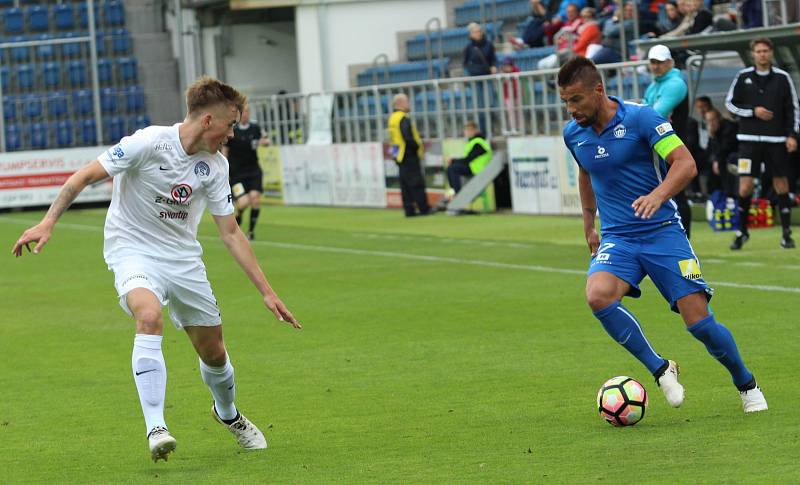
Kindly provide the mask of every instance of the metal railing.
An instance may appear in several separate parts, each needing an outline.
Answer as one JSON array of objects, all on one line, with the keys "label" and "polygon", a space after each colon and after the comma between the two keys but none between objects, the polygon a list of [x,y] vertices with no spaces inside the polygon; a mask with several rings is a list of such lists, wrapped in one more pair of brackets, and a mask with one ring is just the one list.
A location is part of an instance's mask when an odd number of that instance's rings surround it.
[{"label": "metal railing", "polygon": [[[407,93],[411,102],[411,116],[422,137],[431,140],[461,137],[464,123],[470,120],[479,122],[488,136],[495,137],[517,134],[534,135],[558,135],[568,117],[556,89],[557,69],[537,71],[499,74],[489,76],[442,79],[396,84],[378,85],[333,92],[332,127],[334,143],[377,142],[386,140],[386,125],[393,108],[391,104],[394,94]],[[307,137],[309,98],[318,94],[289,94],[251,98],[250,103],[253,113],[275,143],[280,145],[303,143]],[[641,61],[602,65],[598,66],[609,94],[633,100],[640,100],[650,76],[639,71],[647,63]]]},{"label": "metal railing", "polygon": [[438,59],[440,60],[444,59],[444,55],[442,31],[442,21],[437,17],[433,17],[426,22],[425,27],[425,42],[426,58],[428,65],[428,70],[429,78],[434,78],[433,56],[431,24],[436,24],[436,28],[438,43]]}]

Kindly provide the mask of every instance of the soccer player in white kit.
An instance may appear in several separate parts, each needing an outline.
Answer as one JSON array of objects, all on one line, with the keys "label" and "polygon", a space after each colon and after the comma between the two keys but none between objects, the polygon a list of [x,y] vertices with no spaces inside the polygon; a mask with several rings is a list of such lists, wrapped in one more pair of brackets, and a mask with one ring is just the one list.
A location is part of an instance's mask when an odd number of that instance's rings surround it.
[{"label": "soccer player in white kit", "polygon": [[206,206],[212,215],[225,245],[263,297],[264,304],[277,318],[299,329],[300,325],[270,286],[259,265],[248,241],[235,220],[228,178],[228,161],[218,150],[233,136],[233,128],[240,118],[246,99],[232,87],[209,77],[202,77],[193,83],[186,92],[188,114],[183,122],[170,126],[150,126],[122,139],[119,143],[82,168],[68,179],[41,222],[25,231],[13,246],[13,255],[21,256],[23,248],[35,241],[34,253],[39,253],[47,242],[58,219],[86,186],[114,176],[112,199],[106,218],[104,234],[104,258],[115,279],[120,305],[136,322],[132,359],[132,369],[146,423],[146,429],[152,460],[166,459],[177,445],[167,428],[163,413],[166,382],[166,369],[161,348],[163,328],[162,307],[168,306],[170,317],[176,328],[185,330],[199,357],[200,374],[213,395],[212,415],[233,433],[242,447],[248,449],[264,449],[267,443],[261,431],[238,411],[235,405],[234,372],[223,341],[221,318],[201,257],[202,249],[197,239],[197,228]]}]

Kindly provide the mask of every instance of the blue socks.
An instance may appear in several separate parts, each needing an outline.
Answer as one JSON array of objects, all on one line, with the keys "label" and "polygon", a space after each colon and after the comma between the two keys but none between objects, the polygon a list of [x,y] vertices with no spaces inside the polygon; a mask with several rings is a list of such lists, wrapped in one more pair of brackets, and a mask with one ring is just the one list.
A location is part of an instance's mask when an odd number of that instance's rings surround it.
[{"label": "blue socks", "polygon": [[713,314],[709,314],[707,317],[687,327],[688,331],[705,345],[709,353],[723,365],[727,368],[731,375],[734,385],[738,387],[745,386],[753,380],[753,375],[745,366],[739,354],[736,344],[730,331],[723,325],[715,321]]},{"label": "blue socks", "polygon": [[609,335],[644,364],[651,373],[655,374],[667,361],[657,354],[646,339],[638,322],[635,318],[618,300],[605,308],[592,313],[598,318]]}]

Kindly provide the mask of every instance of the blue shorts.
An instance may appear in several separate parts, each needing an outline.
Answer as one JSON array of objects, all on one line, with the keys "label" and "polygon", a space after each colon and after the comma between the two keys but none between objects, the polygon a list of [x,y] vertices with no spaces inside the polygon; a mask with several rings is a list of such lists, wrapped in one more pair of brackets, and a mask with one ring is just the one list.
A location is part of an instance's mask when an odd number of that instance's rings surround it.
[{"label": "blue shorts", "polygon": [[608,272],[627,282],[631,287],[627,295],[637,299],[642,294],[639,285],[645,275],[649,276],[673,310],[677,312],[676,301],[690,294],[703,291],[710,301],[713,291],[703,279],[699,262],[682,228],[676,224],[671,224],[649,233],[638,236],[603,235],[596,255],[591,260],[587,276],[600,271]]}]

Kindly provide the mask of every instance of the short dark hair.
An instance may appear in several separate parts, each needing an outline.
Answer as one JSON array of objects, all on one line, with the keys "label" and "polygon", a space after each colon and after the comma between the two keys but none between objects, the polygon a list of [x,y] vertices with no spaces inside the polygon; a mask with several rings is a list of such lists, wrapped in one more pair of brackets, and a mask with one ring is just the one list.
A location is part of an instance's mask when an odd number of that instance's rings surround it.
[{"label": "short dark hair", "polygon": [[771,40],[769,38],[763,37],[759,37],[761,38],[756,38],[750,41],[750,49],[751,51],[755,49],[755,46],[759,44],[763,44],[767,46],[770,50],[774,50],[773,44]]},{"label": "short dark hair", "polygon": [[695,100],[695,102],[699,102],[698,101],[706,103],[709,107],[713,109],[713,104],[711,99],[709,96],[701,95],[703,96],[698,96]]},{"label": "short dark hair", "polygon": [[573,58],[568,61],[559,69],[557,82],[559,87],[565,87],[573,84],[577,82],[581,82],[588,86],[593,86],[598,83],[602,83],[602,79],[594,63],[586,57],[579,56]]},{"label": "short dark hair", "polygon": [[194,114],[203,109],[219,104],[233,106],[241,113],[247,101],[246,97],[240,93],[233,87],[209,76],[202,76],[195,81],[187,88],[186,95],[187,108],[189,114]]}]

